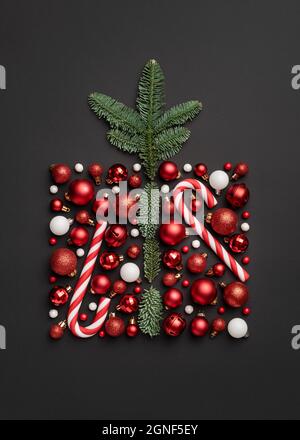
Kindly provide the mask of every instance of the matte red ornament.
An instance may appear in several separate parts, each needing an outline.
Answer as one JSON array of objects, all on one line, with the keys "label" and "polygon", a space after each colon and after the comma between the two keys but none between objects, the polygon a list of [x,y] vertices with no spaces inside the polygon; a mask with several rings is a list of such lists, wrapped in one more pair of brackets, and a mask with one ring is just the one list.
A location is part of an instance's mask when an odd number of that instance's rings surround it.
[{"label": "matte red ornament", "polygon": [[223,283],[219,284],[224,288],[223,293],[223,298],[226,304],[230,306],[230,307],[237,308],[242,307],[248,300],[249,294],[247,286],[244,283],[240,282],[233,282],[227,285]]},{"label": "matte red ornament", "polygon": [[75,219],[78,223],[88,225],[94,226],[95,224],[93,220],[90,216],[89,212],[86,210],[81,210],[77,212],[75,216]]},{"label": "matte red ornament", "polygon": [[181,277],[182,276],[180,273],[168,272],[163,275],[162,282],[164,286],[171,287],[175,285]]},{"label": "matte red ornament", "polygon": [[207,254],[205,253],[193,253],[188,259],[186,265],[187,269],[192,273],[202,273],[206,269],[207,259]]},{"label": "matte red ornament", "polygon": [[163,263],[166,267],[170,269],[174,269],[181,270],[182,268],[182,258],[181,254],[178,250],[174,249],[170,249],[170,250],[165,251],[163,255]]},{"label": "matte red ornament", "polygon": [[127,227],[124,225],[119,224],[115,224],[110,226],[109,227],[106,231],[105,236],[105,240],[106,244],[110,247],[115,248],[122,246],[125,242],[128,236]]},{"label": "matte red ornament", "polygon": [[57,324],[52,324],[50,328],[49,335],[53,340],[58,340],[62,338],[64,334],[64,330],[65,330],[67,326],[66,321],[62,321]]},{"label": "matte red ornament", "polygon": [[65,198],[70,201],[76,205],[81,205],[79,206],[85,205],[93,199],[95,191],[94,192],[94,187],[90,180],[86,179],[75,179],[70,183],[68,191],[65,195]]},{"label": "matte red ornament", "polygon": [[216,299],[217,295],[217,289],[215,283],[210,279],[205,278],[201,278],[194,281],[191,287],[190,293],[191,293],[192,300],[196,303],[202,305],[202,306],[214,303]]},{"label": "matte red ornament", "polygon": [[119,303],[116,307],[117,310],[127,314],[130,314],[136,312],[138,308],[139,302],[136,296],[128,294],[127,294],[123,296],[122,297]]},{"label": "matte red ornament", "polygon": [[53,287],[50,292],[49,298],[51,302],[54,306],[58,306],[63,305],[67,302],[69,297],[69,293],[72,291],[72,287],[68,285],[67,287],[57,286]]},{"label": "matte red ornament", "polygon": [[98,163],[92,163],[88,168],[88,172],[90,175],[94,180],[96,184],[96,185],[100,185],[101,181],[101,177],[103,173],[103,167]]},{"label": "matte red ornament", "polygon": [[103,269],[108,270],[112,270],[119,266],[120,262],[123,261],[123,256],[120,256],[113,252],[106,251],[102,253],[100,257],[100,264]]},{"label": "matte red ornament", "polygon": [[246,175],[248,173],[249,169],[248,165],[246,163],[242,162],[241,162],[237,164],[234,170],[233,174],[231,178],[233,180],[237,180],[242,177]]},{"label": "matte red ornament", "polygon": [[224,319],[220,318],[217,318],[213,320],[211,327],[211,335],[210,333],[211,338],[213,338],[217,336],[220,333],[226,330],[226,322]]},{"label": "matte red ornament", "polygon": [[89,316],[85,313],[81,313],[79,316],[79,319],[83,322],[87,321],[88,317]]},{"label": "matte red ornament", "polygon": [[230,244],[229,245],[230,249],[235,253],[242,253],[246,251],[249,245],[249,241],[246,235],[244,234],[237,234],[229,238],[224,239],[225,242]]},{"label": "matte red ornament", "polygon": [[244,307],[242,311],[243,315],[247,316],[251,314],[251,309],[248,307]]},{"label": "matte red ornament", "polygon": [[247,187],[244,183],[240,184],[237,184],[231,185],[228,189],[226,193],[226,199],[229,204],[234,208],[240,208],[242,207],[248,202],[250,193],[249,194],[249,190]]},{"label": "matte red ornament", "polygon": [[108,184],[112,184],[127,180],[128,174],[128,172],[127,168],[123,165],[119,163],[115,164],[109,168],[107,177],[106,181]]},{"label": "matte red ornament", "polygon": [[216,263],[207,271],[205,275],[208,276],[215,276],[220,277],[224,275],[226,268],[225,264],[221,263]]},{"label": "matte red ornament", "polygon": [[138,174],[134,174],[130,176],[128,180],[128,183],[131,188],[138,188],[140,187],[142,183],[142,179],[141,175]]},{"label": "matte red ornament", "polygon": [[119,317],[116,316],[115,313],[110,313],[109,318],[106,322],[105,325],[105,330],[108,335],[112,337],[117,337],[122,335],[125,331],[125,324],[123,319]]},{"label": "matte red ornament", "polygon": [[65,276],[67,275],[72,277],[76,275],[77,258],[74,252],[67,248],[57,248],[52,254],[50,260],[50,266],[53,272],[54,272],[58,275]]},{"label": "matte red ornament", "polygon": [[204,180],[207,181],[209,177],[208,174],[208,170],[206,165],[202,163],[199,163],[194,166],[194,172],[196,175],[196,176],[200,177]]},{"label": "matte red ornament", "polygon": [[221,235],[229,235],[233,234],[236,230],[238,225],[238,217],[236,213],[232,210],[227,208],[220,208],[215,211],[207,215],[206,220],[211,226],[213,230],[217,233]]},{"label": "matte red ornament", "polygon": [[110,288],[111,286],[111,281],[108,276],[104,274],[102,274],[94,276],[91,282],[91,293],[96,294],[106,294]]},{"label": "matte red ornament", "polygon": [[181,314],[173,312],[164,319],[162,326],[165,333],[169,336],[177,337],[178,336],[183,332],[186,326],[186,322],[184,318]]},{"label": "matte red ornament", "polygon": [[140,246],[134,244],[130,246],[129,247],[126,252],[128,257],[132,259],[137,259],[139,256],[141,252],[141,250]]},{"label": "matte red ornament", "polygon": [[136,319],[133,317],[134,318],[130,318],[128,326],[126,328],[126,332],[127,336],[132,337],[138,336],[137,335],[139,331]]},{"label": "matte red ornament", "polygon": [[65,164],[54,164],[50,166],[50,171],[53,181],[57,184],[61,184],[65,183],[70,180],[71,174],[71,170],[69,166]]},{"label": "matte red ornament", "polygon": [[204,314],[200,312],[197,316],[192,319],[190,326],[190,330],[193,335],[198,337],[202,337],[206,335],[209,329],[209,323]]},{"label": "matte red ornament", "polygon": [[165,181],[171,181],[176,179],[180,177],[180,173],[177,166],[174,162],[170,161],[165,161],[160,164],[158,172],[161,179]]},{"label": "matte red ornament", "polygon": [[249,219],[250,217],[250,212],[248,211],[244,211],[242,214],[242,218],[245,219]]},{"label": "matte red ornament", "polygon": [[232,168],[232,164],[230,162],[226,162],[223,167],[224,171],[230,171]]},{"label": "matte red ornament", "polygon": [[126,282],[120,279],[121,280],[116,280],[113,284],[112,294],[122,294],[126,292],[127,286]]},{"label": "matte red ornament", "polygon": [[49,239],[49,243],[52,247],[53,246],[57,244],[57,238],[55,237],[50,237]]},{"label": "matte red ornament", "polygon": [[182,292],[178,289],[174,288],[170,288],[164,293],[163,297],[163,301],[166,308],[167,309],[171,309],[179,307],[182,304],[183,300],[183,296]]},{"label": "matte red ornament", "polygon": [[87,230],[83,227],[81,226],[77,226],[73,228],[72,229],[69,236],[68,244],[69,244],[81,247],[85,245],[88,242],[89,238],[89,234]]},{"label": "matte red ornament", "polygon": [[185,237],[186,239],[186,229],[184,225],[180,223],[174,223],[172,222],[168,224],[162,224],[160,227],[159,232],[159,236],[162,242],[167,245],[170,246],[174,246],[181,242]]},{"label": "matte red ornament", "polygon": [[242,259],[242,263],[245,265],[249,264],[250,262],[250,257],[248,256],[244,256]]},{"label": "matte red ornament", "polygon": [[50,205],[51,210],[55,212],[70,212],[70,208],[64,205],[63,204],[62,200],[56,198],[51,200]]}]

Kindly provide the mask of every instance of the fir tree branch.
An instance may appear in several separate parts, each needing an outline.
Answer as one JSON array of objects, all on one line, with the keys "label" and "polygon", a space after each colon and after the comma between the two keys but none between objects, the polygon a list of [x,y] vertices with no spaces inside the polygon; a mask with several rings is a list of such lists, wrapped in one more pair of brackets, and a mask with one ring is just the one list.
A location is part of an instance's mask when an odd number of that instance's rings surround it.
[{"label": "fir tree branch", "polygon": [[190,135],[190,131],[184,127],[177,127],[173,128],[169,128],[163,131],[155,137],[155,143],[157,147],[158,151],[158,155],[160,160],[165,160],[170,158],[179,152],[182,147],[182,144],[187,141]]},{"label": "fir tree branch", "polygon": [[152,286],[147,290],[145,290],[143,294],[140,302],[138,320],[139,327],[142,332],[152,337],[159,335],[160,331],[160,322],[162,318],[163,314],[163,308],[162,299],[159,291]]},{"label": "fir tree branch", "polygon": [[156,183],[152,182],[146,184],[140,198],[139,203],[139,207],[140,211],[138,219],[138,223],[141,233],[144,238],[154,238],[159,222],[160,199],[159,196],[159,189]]},{"label": "fir tree branch", "polygon": [[143,136],[139,135],[131,135],[120,130],[116,129],[112,129],[107,132],[107,138],[111,144],[115,146],[121,150],[125,152],[134,153],[138,153],[140,149],[143,146],[144,140]]},{"label": "fir tree branch", "polygon": [[178,125],[182,125],[187,122],[190,121],[196,117],[202,109],[202,103],[198,101],[194,100],[195,101],[189,101],[175,106],[166,111],[157,121],[155,125],[155,130],[157,133],[170,127]]},{"label": "fir tree branch", "polygon": [[160,271],[160,249],[158,241],[154,238],[146,238],[143,246],[144,254],[144,273],[147,280],[151,283],[156,277]]}]

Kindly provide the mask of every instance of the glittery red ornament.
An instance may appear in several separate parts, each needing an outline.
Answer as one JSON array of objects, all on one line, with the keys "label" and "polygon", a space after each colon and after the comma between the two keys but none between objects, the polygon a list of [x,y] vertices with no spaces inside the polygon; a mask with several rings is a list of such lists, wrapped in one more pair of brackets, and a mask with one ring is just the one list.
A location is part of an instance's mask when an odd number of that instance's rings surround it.
[{"label": "glittery red ornament", "polygon": [[126,332],[127,336],[132,337],[138,336],[137,335],[139,330],[138,327],[137,322],[135,318],[131,318],[127,327],[126,328]]},{"label": "glittery red ornament", "polygon": [[184,330],[186,326],[186,322],[182,315],[178,313],[173,312],[164,319],[162,326],[165,333],[170,336],[176,337],[180,335]]},{"label": "glittery red ornament", "polygon": [[163,297],[163,301],[166,308],[167,309],[171,309],[179,307],[182,304],[183,298],[182,292],[178,289],[174,288],[170,288],[164,293]]},{"label": "glittery red ornament", "polygon": [[101,183],[101,177],[103,173],[103,167],[98,163],[94,163],[88,166],[88,172],[90,175],[94,180],[97,186],[98,185]]},{"label": "glittery red ornament", "polygon": [[246,251],[249,245],[249,241],[246,235],[244,234],[237,234],[229,238],[224,239],[225,242],[228,243],[231,250],[236,253],[242,253]]},{"label": "glittery red ornament", "polygon": [[211,226],[213,230],[217,233],[221,235],[230,235],[236,231],[238,223],[238,217],[236,213],[230,209],[226,208],[220,208],[213,212],[207,215],[206,220]]},{"label": "glittery red ornament", "polygon": [[163,255],[163,263],[166,267],[170,269],[174,269],[181,270],[182,268],[182,258],[181,254],[178,250],[174,249],[170,249],[170,250],[165,251]]},{"label": "glittery red ornament", "polygon": [[240,208],[242,207],[248,202],[249,198],[249,190],[244,183],[240,184],[237,184],[231,185],[228,189],[226,193],[226,199],[229,204],[234,208]]},{"label": "glittery red ornament", "polygon": [[181,277],[182,276],[180,273],[168,272],[163,275],[162,282],[164,286],[171,287],[175,285]]},{"label": "glittery red ornament", "polygon": [[128,294],[127,294],[123,296],[122,297],[119,303],[116,307],[117,310],[127,314],[129,314],[133,313],[137,311],[139,302],[136,296]]},{"label": "glittery red ornament", "polygon": [[206,276],[215,276],[220,277],[224,275],[226,268],[225,264],[221,263],[216,263],[206,272]]},{"label": "glittery red ornament", "polygon": [[204,314],[203,313],[199,313],[196,317],[193,318],[190,325],[190,330],[193,335],[198,337],[202,337],[205,336],[209,329],[209,323]]},{"label": "glittery red ornament", "polygon": [[122,294],[126,292],[127,286],[126,282],[120,279],[121,280],[116,280],[113,284],[113,294]]},{"label": "glittery red ornament", "polygon": [[142,183],[142,179],[141,175],[138,174],[134,174],[130,176],[128,180],[128,183],[131,188],[138,188],[140,187]]},{"label": "glittery red ornament", "polygon": [[217,291],[215,283],[210,279],[205,278],[201,278],[194,281],[191,287],[191,296],[193,301],[203,306],[205,305],[212,304],[215,300],[217,296]]},{"label": "glittery red ornament", "polygon": [[87,230],[83,227],[82,226],[73,227],[70,233],[68,243],[73,245],[81,247],[85,245],[88,242],[89,238],[89,234]]},{"label": "glittery red ornament", "polygon": [[224,319],[220,318],[217,318],[213,320],[211,327],[211,332],[210,336],[213,338],[226,329],[226,322]]},{"label": "glittery red ornament", "polygon": [[197,176],[202,178],[203,180],[207,181],[209,177],[207,172],[208,170],[206,165],[202,163],[199,163],[194,166],[194,172],[196,175]]},{"label": "glittery red ornament", "polygon": [[115,313],[111,313],[108,320],[106,321],[105,326],[105,330],[108,335],[112,337],[117,337],[122,335],[125,331],[125,324],[122,318],[115,316]]},{"label": "glittery red ornament", "polygon": [[126,252],[128,257],[132,259],[134,259],[138,258],[141,252],[141,250],[140,246],[134,244],[130,246],[129,247]]},{"label": "glittery red ornament", "polygon": [[125,225],[117,224],[116,224],[109,226],[109,227],[106,231],[105,236],[105,240],[106,244],[110,247],[115,248],[122,246],[125,242],[128,236],[128,234],[127,229]]},{"label": "glittery red ornament", "polygon": [[206,269],[207,259],[207,254],[205,253],[193,253],[188,259],[186,265],[187,269],[192,273],[202,273]]},{"label": "glittery red ornament", "polygon": [[51,210],[55,212],[70,212],[70,208],[64,205],[63,204],[62,200],[56,198],[51,200],[50,205]]},{"label": "glittery red ornament", "polygon": [[171,181],[180,177],[180,173],[177,166],[174,162],[170,161],[165,161],[160,164],[158,172],[161,179],[165,181]]},{"label": "glittery red ornament", "polygon": [[174,246],[181,242],[186,236],[186,229],[184,225],[180,223],[174,223],[172,222],[168,224],[162,224],[160,227],[159,232],[159,236],[162,242],[167,245],[170,246]]},{"label": "glittery red ornament", "polygon": [[76,205],[85,205],[91,201],[94,196],[94,189],[93,185],[90,180],[86,179],[75,179],[70,183],[68,191],[65,195],[66,199],[70,201]]},{"label": "glittery red ornament", "polygon": [[94,222],[90,216],[89,212],[85,210],[81,210],[77,212],[75,216],[75,219],[78,223],[83,224],[94,226],[95,223]]},{"label": "glittery red ornament", "polygon": [[107,177],[106,182],[109,184],[118,183],[118,182],[127,180],[128,175],[128,171],[126,167],[123,165],[118,163],[116,164],[115,164],[109,168]]},{"label": "glittery red ornament", "polygon": [[70,179],[71,175],[71,170],[69,166],[65,164],[54,164],[50,166],[50,171],[53,181],[57,184],[61,184],[65,183]]},{"label": "glittery red ornament", "polygon": [[68,300],[69,296],[69,294],[72,290],[71,286],[65,286],[67,287],[57,286],[53,287],[50,292],[49,298],[52,304],[56,306],[64,305]]},{"label": "glittery red ornament", "polygon": [[227,304],[231,307],[236,308],[242,307],[248,300],[249,294],[247,286],[241,282],[233,282],[227,285],[221,282],[221,286],[224,287],[223,294],[223,298],[226,304]]},{"label": "glittery red ornament", "polygon": [[248,173],[249,169],[248,165],[246,163],[242,162],[241,162],[237,164],[235,168],[232,176],[231,179],[236,180],[237,180],[241,177],[245,176]]},{"label": "glittery red ornament", "polygon": [[104,270],[112,270],[119,266],[120,262],[123,261],[123,257],[118,255],[117,254],[113,252],[106,251],[102,253],[100,257],[100,264]]},{"label": "glittery red ornament", "polygon": [[62,321],[57,324],[52,324],[50,328],[49,335],[52,339],[57,340],[61,339],[62,338],[64,334],[64,330],[65,330],[67,326],[66,321]]},{"label": "glittery red ornament", "polygon": [[53,272],[59,275],[64,276],[68,275],[69,276],[75,276],[76,274],[77,258],[74,252],[67,248],[57,248],[53,253],[50,259],[50,266]]},{"label": "glittery red ornament", "polygon": [[99,274],[101,275],[95,275],[92,280],[91,283],[91,293],[102,294],[106,294],[110,288],[111,286],[111,282],[108,276],[104,274]]}]

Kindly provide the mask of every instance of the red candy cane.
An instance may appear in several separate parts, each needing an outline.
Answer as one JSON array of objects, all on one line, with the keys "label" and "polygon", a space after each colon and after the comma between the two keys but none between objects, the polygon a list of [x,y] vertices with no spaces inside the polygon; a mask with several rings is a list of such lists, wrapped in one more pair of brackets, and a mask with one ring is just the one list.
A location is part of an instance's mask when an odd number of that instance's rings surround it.
[{"label": "red candy cane", "polygon": [[107,222],[97,223],[91,245],[82,270],[74,291],[70,304],[68,314],[68,326],[74,335],[83,338],[91,337],[97,333],[101,328],[106,318],[111,299],[104,297],[100,297],[97,310],[93,322],[87,327],[80,326],[78,322],[78,317],[79,311],[95,266],[96,261],[107,226]]},{"label": "red candy cane", "polygon": [[[203,198],[209,208],[213,207],[216,203],[213,204],[213,196],[207,188],[200,182],[194,179],[187,179],[177,184],[173,191],[173,195],[175,207],[187,224],[191,226],[205,243],[229,268],[240,281],[244,282],[248,280],[250,276],[245,269],[240,266],[240,265],[228,252],[220,243],[206,228],[191,212],[189,208],[184,203],[184,196],[183,198],[184,191],[188,189],[201,190]],[[203,190],[203,185],[206,191]]]}]

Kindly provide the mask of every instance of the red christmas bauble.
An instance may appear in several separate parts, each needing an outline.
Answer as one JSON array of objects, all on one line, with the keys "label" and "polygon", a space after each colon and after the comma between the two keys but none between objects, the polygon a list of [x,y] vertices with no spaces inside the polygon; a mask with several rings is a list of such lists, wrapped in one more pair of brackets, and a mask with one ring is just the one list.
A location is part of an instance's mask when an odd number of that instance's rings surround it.
[{"label": "red christmas bauble", "polygon": [[171,287],[175,285],[181,277],[181,274],[177,273],[170,272],[163,274],[162,282],[164,286]]},{"label": "red christmas bauble", "polygon": [[186,322],[182,315],[178,313],[173,312],[164,319],[162,326],[165,333],[170,336],[176,337],[180,335],[184,330],[186,326]]},{"label": "red christmas bauble", "polygon": [[89,164],[88,171],[90,175],[94,180],[97,186],[98,185],[101,183],[101,177],[103,173],[103,167],[98,163],[94,163],[90,165]]},{"label": "red christmas bauble", "polygon": [[98,334],[100,338],[104,338],[106,334],[104,330],[100,330]]},{"label": "red christmas bauble", "polygon": [[90,180],[86,179],[75,179],[70,183],[68,192],[65,196],[67,200],[69,200],[76,205],[81,205],[79,206],[85,205],[91,201],[94,196],[94,189],[93,185]]},{"label": "red christmas bauble", "polygon": [[245,176],[248,173],[249,169],[248,165],[246,163],[242,162],[241,162],[237,164],[234,170],[232,177],[233,180],[237,180],[241,177]]},{"label": "red christmas bauble", "polygon": [[71,286],[68,286],[65,288],[61,286],[56,286],[51,289],[49,298],[50,298],[51,303],[56,306],[64,305],[68,300],[69,296],[69,294],[72,290]]},{"label": "red christmas bauble", "polygon": [[104,274],[102,274],[94,276],[91,282],[91,292],[94,293],[99,294],[103,294],[107,293],[111,286],[111,282],[108,276]]},{"label": "red christmas bauble", "polygon": [[89,212],[86,210],[81,210],[76,213],[75,218],[76,221],[81,224],[85,224],[94,225],[94,221],[90,218]]},{"label": "red christmas bauble", "polygon": [[108,270],[112,270],[119,266],[120,262],[124,259],[121,257],[113,252],[106,251],[102,253],[100,257],[100,264],[103,269]]},{"label": "red christmas bauble", "polygon": [[207,220],[211,225],[212,229],[217,233],[221,235],[230,235],[234,233],[237,227],[238,223],[238,217],[236,213],[230,209],[226,208],[220,208],[211,214],[208,213]]},{"label": "red christmas bauble", "polygon": [[201,209],[202,205],[202,200],[198,198],[193,198],[191,202],[191,208],[194,213],[199,211]]},{"label": "red christmas bauble", "polygon": [[245,219],[251,218],[250,217],[250,212],[248,211],[244,211],[242,214],[242,218]]},{"label": "red christmas bauble", "polygon": [[164,304],[167,309],[171,309],[179,307],[182,304],[183,298],[182,292],[178,289],[174,288],[170,288],[165,292],[163,296],[163,300]]},{"label": "red christmas bauble", "polygon": [[167,268],[171,269],[175,269],[179,270],[182,269],[182,258],[181,254],[178,250],[174,249],[170,249],[170,250],[165,251],[163,255],[163,263]]},{"label": "red christmas bauble", "polygon": [[248,256],[244,256],[242,259],[242,263],[245,265],[249,264],[250,262],[250,257]]},{"label": "red christmas bauble", "polygon": [[171,181],[180,177],[180,173],[177,166],[174,162],[170,161],[165,161],[160,164],[158,172],[161,179],[165,181]]},{"label": "red christmas bauble", "polygon": [[181,248],[181,252],[184,253],[184,254],[189,252],[189,247],[186,245]]},{"label": "red christmas bauble", "polygon": [[248,307],[244,307],[242,311],[243,315],[247,316],[251,314],[251,309]]},{"label": "red christmas bauble", "polygon": [[223,297],[226,304],[234,308],[238,308],[243,306],[248,300],[249,295],[247,286],[241,282],[233,282],[225,286],[223,292]]},{"label": "red christmas bauble", "polygon": [[142,289],[140,285],[138,285],[134,287],[133,292],[136,294],[140,294],[142,291]]},{"label": "red christmas bauble", "polygon": [[134,244],[128,247],[127,252],[126,252],[128,257],[134,259],[138,258],[141,252],[141,250],[140,246]]},{"label": "red christmas bauble", "polygon": [[128,234],[126,226],[119,224],[114,224],[109,227],[106,231],[105,236],[105,240],[106,244],[110,247],[116,248],[122,246],[125,242],[128,236]]},{"label": "red christmas bauble", "polygon": [[[244,234],[236,234],[229,239],[229,246],[232,251],[236,253],[242,253],[246,251],[249,245],[249,241],[246,235]],[[228,240],[225,241],[228,242]]]},{"label": "red christmas bauble", "polygon": [[50,170],[53,181],[57,184],[61,184],[65,183],[70,179],[71,175],[71,170],[69,166],[65,164],[54,164],[50,166]]},{"label": "red christmas bauble", "polygon": [[113,292],[117,294],[122,294],[126,292],[127,286],[126,282],[120,279],[121,280],[116,280],[113,284]]},{"label": "red christmas bauble", "polygon": [[139,330],[138,327],[137,323],[135,318],[131,318],[127,327],[126,328],[126,332],[127,336],[132,337],[138,336],[137,335]]},{"label": "red christmas bauble", "polygon": [[50,205],[51,210],[55,212],[61,212],[61,211],[65,212],[69,212],[71,210],[68,207],[64,206],[62,200],[61,200],[57,198],[51,200]]},{"label": "red christmas bauble", "polygon": [[186,229],[184,225],[179,223],[172,223],[174,222],[167,224],[162,224],[160,227],[159,232],[159,236],[162,242],[167,245],[170,246],[174,246],[181,242],[186,236]]},{"label": "red christmas bauble", "polygon": [[109,168],[107,177],[106,182],[109,184],[118,183],[118,182],[127,180],[128,175],[128,171],[126,167],[123,165],[118,163],[116,164],[115,164]]},{"label": "red christmas bauble", "polygon": [[[108,197],[102,197],[104,198],[96,199],[93,204],[92,209],[96,215],[97,214],[100,217],[106,217],[108,214],[108,210],[112,208],[111,203]],[[113,204],[113,208],[115,209],[115,207]]]},{"label": "red christmas bauble", "polygon": [[191,287],[191,293],[192,299],[194,302],[199,304],[203,306],[205,305],[212,304],[216,298],[217,296],[217,291],[215,283],[210,279],[205,278],[201,278],[194,281]]},{"label": "red christmas bauble", "polygon": [[202,254],[198,253],[193,253],[188,259],[186,265],[187,269],[192,273],[202,273],[206,269],[207,259],[207,254],[203,253]]},{"label": "red christmas bauble", "polygon": [[223,167],[224,171],[230,171],[232,168],[232,164],[230,162],[226,162]]},{"label": "red christmas bauble", "polygon": [[207,172],[208,170],[206,165],[202,163],[199,163],[194,166],[194,174],[195,172],[196,176],[201,177],[205,180],[208,180],[208,176]]},{"label": "red christmas bauble", "polygon": [[130,176],[128,180],[128,183],[131,188],[138,188],[140,187],[142,183],[142,179],[141,175],[138,174],[134,174]]},{"label": "red christmas bauble", "polygon": [[209,323],[204,314],[200,313],[195,317],[192,319],[190,326],[190,330],[191,332],[194,336],[201,337],[205,336],[209,329]]},{"label": "red christmas bauble", "polygon": [[125,331],[125,324],[122,318],[115,316],[115,314],[111,313],[108,320],[106,321],[105,326],[105,330],[108,335],[112,337],[117,337],[122,335]]},{"label": "red christmas bauble", "polygon": [[215,337],[216,336],[220,333],[224,331],[226,328],[226,322],[224,319],[220,318],[217,318],[213,320],[211,327],[211,337]]},{"label": "red christmas bauble", "polygon": [[50,237],[49,239],[49,243],[52,247],[53,246],[57,244],[57,238],[55,237]]},{"label": "red christmas bauble", "polygon": [[89,316],[85,313],[81,313],[79,316],[79,319],[83,322],[87,321],[88,317]]},{"label": "red christmas bauble", "polygon": [[121,299],[119,303],[116,307],[117,310],[127,314],[129,314],[133,313],[137,311],[139,302],[136,296],[128,294],[125,294]]},{"label": "red christmas bauble", "polygon": [[221,315],[225,313],[226,309],[225,311],[225,308],[222,306],[218,308],[218,314],[222,314]]},{"label": "red christmas bauble", "polygon": [[69,276],[73,276],[76,274],[77,258],[74,252],[67,248],[57,248],[52,254],[50,261],[50,266],[53,272],[59,275],[64,276],[68,275]]},{"label": "red christmas bauble", "polygon": [[81,226],[77,226],[72,229],[69,236],[70,244],[72,244],[79,247],[83,246],[88,242],[89,238],[89,234],[87,230],[83,227]]},{"label": "red christmas bauble", "polygon": [[50,328],[49,335],[52,339],[57,340],[61,339],[62,338],[64,334],[64,330],[65,330],[67,326],[65,321],[62,321],[57,324],[52,324]]},{"label": "red christmas bauble", "polygon": [[139,200],[139,196],[138,195],[134,196],[132,196],[128,194],[120,196],[119,195],[116,199],[115,208],[116,215],[117,215],[119,219],[126,219],[129,217],[131,218],[133,214],[135,214],[136,209],[131,210],[135,212],[130,212],[131,208],[136,205]]},{"label": "red christmas bauble", "polygon": [[181,285],[186,288],[187,286],[188,288],[190,284],[189,280],[186,279],[182,281]]},{"label": "red christmas bauble", "polygon": [[49,276],[49,281],[52,285],[53,284],[57,281],[57,277],[56,277],[52,275]]},{"label": "red christmas bauble", "polygon": [[206,275],[209,276],[215,276],[220,277],[224,275],[226,268],[225,264],[221,263],[215,263],[212,268],[207,271]]},{"label": "red christmas bauble", "polygon": [[244,183],[240,184],[237,184],[231,185],[228,189],[226,193],[226,199],[229,204],[234,208],[240,208],[242,207],[248,202],[249,198],[249,190]]}]

